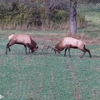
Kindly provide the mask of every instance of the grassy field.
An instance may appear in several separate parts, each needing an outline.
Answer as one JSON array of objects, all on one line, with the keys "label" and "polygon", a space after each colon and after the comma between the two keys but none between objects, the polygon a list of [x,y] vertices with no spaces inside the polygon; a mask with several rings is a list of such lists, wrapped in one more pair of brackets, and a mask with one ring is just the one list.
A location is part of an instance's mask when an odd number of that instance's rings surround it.
[{"label": "grassy field", "polygon": [[[100,32],[100,26],[98,20],[95,18],[99,19],[99,13],[92,9],[98,9],[96,8],[90,9],[88,10],[84,8],[84,11],[83,9],[77,10],[82,12],[85,16],[87,21],[91,20],[90,24],[92,25],[86,28],[82,29],[78,29],[78,34],[84,33],[84,35],[88,35],[91,41],[93,37],[93,44],[95,40],[95,44],[85,46],[91,51],[92,57],[90,59],[88,53],[82,58],[79,57],[82,55],[82,51],[76,50],[71,49],[71,58],[62,56],[64,55],[64,51],[59,54],[54,54],[54,52],[50,50],[44,52],[41,50],[44,45],[49,45],[54,46],[54,44],[58,41],[53,41],[52,38],[56,37],[56,39],[60,37],[60,38],[65,36],[67,32],[66,30],[60,31],[40,31],[26,30],[22,31],[18,30],[1,30],[0,33],[0,94],[4,97],[0,100],[100,100],[100,62],[99,64],[100,58],[100,45],[97,45],[100,39],[99,40]],[[26,33],[34,36],[35,41],[39,44],[40,50],[29,55],[26,55],[25,52],[24,47],[19,45],[15,45],[11,47],[12,51],[7,54],[9,55],[5,55],[6,44],[8,43],[7,37],[13,33]],[[94,12],[91,11],[93,10]],[[45,38],[46,40],[43,39]],[[68,51],[67,54],[68,56]]]},{"label": "grassy field", "polygon": [[[42,52],[40,49],[39,51],[29,55],[25,55],[25,51],[23,46],[18,45],[14,45],[11,49],[12,51],[7,54],[9,55],[5,55],[5,49],[7,42],[8,42],[7,37],[9,34],[13,33],[13,31],[1,31],[0,40],[0,95],[5,96],[1,99],[4,100],[100,100],[100,62],[99,64],[100,58],[100,46],[98,45],[87,45],[87,48],[89,48],[92,54],[92,58],[89,58],[88,52],[84,57],[85,58],[80,59],[80,55],[82,55],[82,52],[78,50],[71,50],[71,58],[67,57],[64,57],[64,52],[60,53],[62,54],[55,54],[50,50]],[[41,49],[45,43],[53,46],[55,42],[48,40],[45,41],[36,39],[37,42],[40,48]],[[18,32],[19,34],[19,31],[14,32]],[[36,35],[36,33],[33,34]],[[45,34],[47,33],[42,33]]]},{"label": "grassy field", "polygon": [[79,34],[80,33],[83,33],[90,36],[97,37],[99,36],[100,38],[100,22],[99,18],[100,20],[100,15],[99,10],[100,12],[100,6],[98,7],[99,6],[95,6],[91,4],[92,5],[86,4],[85,6],[83,5],[78,5],[77,9],[77,13],[78,12],[82,13],[83,16],[85,16],[85,20],[88,21],[88,26],[87,27],[82,29],[78,29]]}]

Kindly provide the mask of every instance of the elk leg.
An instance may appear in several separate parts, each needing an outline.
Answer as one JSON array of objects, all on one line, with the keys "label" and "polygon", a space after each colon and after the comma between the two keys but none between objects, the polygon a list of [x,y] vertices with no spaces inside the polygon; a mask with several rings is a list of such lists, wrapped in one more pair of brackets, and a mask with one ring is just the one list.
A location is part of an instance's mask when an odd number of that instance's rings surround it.
[{"label": "elk leg", "polygon": [[9,46],[9,42],[6,47],[7,48],[8,48],[10,52],[11,50]]},{"label": "elk leg", "polygon": [[7,50],[9,47],[9,42],[6,46],[6,50],[5,54],[7,54]]},{"label": "elk leg", "polygon": [[29,55],[30,53],[31,46],[29,44],[25,44],[27,45],[24,45],[26,54],[27,54],[27,46],[29,49]]},{"label": "elk leg", "polygon": [[26,56],[27,54],[27,46],[25,45],[24,44],[25,50]]},{"label": "elk leg", "polygon": [[90,52],[91,51],[85,48],[83,49],[87,50],[85,51],[89,53],[90,57],[92,57]]},{"label": "elk leg", "polygon": [[67,49],[66,47],[64,56],[66,56],[66,53]]},{"label": "elk leg", "polygon": [[70,56],[70,45],[68,45],[68,46],[69,58]]},{"label": "elk leg", "polygon": [[29,55],[30,53],[31,48],[29,44],[27,44],[27,45],[29,49]]},{"label": "elk leg", "polygon": [[89,54],[91,58],[91,54],[89,50],[85,48],[85,47],[84,45],[84,50],[80,50],[84,52],[82,56],[81,55],[81,59],[85,54],[87,51]]},{"label": "elk leg", "polygon": [[7,50],[8,48],[10,52],[11,51],[10,46],[14,45],[15,43],[13,40],[12,44],[10,41],[6,46],[6,50],[5,54],[7,54]]},{"label": "elk leg", "polygon": [[79,58],[83,58],[83,56],[84,56],[86,52],[84,50],[83,53],[84,51],[83,55]]},{"label": "elk leg", "polygon": [[29,52],[30,55],[30,49],[32,54],[34,51],[32,47],[28,44]]},{"label": "elk leg", "polygon": [[10,47],[9,50],[10,51],[11,51]]},{"label": "elk leg", "polygon": [[81,57],[80,55],[80,58],[84,58],[83,57],[84,56],[86,52],[85,47],[83,48],[85,49],[80,49],[82,52],[83,50],[83,53]]}]

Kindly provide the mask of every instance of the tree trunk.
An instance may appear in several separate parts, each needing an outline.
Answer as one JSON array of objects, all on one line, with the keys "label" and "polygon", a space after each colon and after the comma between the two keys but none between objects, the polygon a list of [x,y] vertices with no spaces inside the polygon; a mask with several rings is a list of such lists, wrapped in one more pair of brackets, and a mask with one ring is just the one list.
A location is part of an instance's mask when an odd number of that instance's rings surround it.
[{"label": "tree trunk", "polygon": [[77,23],[76,18],[77,14],[76,10],[77,4],[77,0],[70,0],[70,33],[72,34],[76,34],[77,32]]}]

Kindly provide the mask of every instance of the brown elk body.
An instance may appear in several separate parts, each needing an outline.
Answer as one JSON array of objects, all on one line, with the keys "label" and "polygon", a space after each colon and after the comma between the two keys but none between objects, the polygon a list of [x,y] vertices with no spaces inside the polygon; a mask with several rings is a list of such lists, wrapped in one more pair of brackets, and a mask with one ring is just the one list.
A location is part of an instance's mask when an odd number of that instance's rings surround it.
[{"label": "brown elk body", "polygon": [[8,37],[9,41],[9,42],[6,46],[6,53],[7,55],[7,50],[8,48],[10,52],[11,50],[10,51],[10,46],[11,46],[15,44],[20,44],[24,46],[25,47],[25,51],[27,55],[27,46],[29,49],[29,54],[31,49],[31,53],[37,50],[38,48],[37,44],[29,35],[25,34],[13,34]]},{"label": "brown elk body", "polygon": [[69,56],[70,58],[70,48],[78,49],[82,51],[83,51],[83,55],[80,57],[83,57],[84,56],[86,52],[88,52],[91,58],[91,54],[89,50],[87,48],[86,50],[85,44],[86,43],[82,41],[74,38],[68,37],[66,37],[62,39],[59,43],[54,46],[56,47],[52,49],[56,52],[54,53],[58,52],[59,53],[64,50],[65,50],[65,52],[64,56],[66,56],[66,52],[68,48]]}]

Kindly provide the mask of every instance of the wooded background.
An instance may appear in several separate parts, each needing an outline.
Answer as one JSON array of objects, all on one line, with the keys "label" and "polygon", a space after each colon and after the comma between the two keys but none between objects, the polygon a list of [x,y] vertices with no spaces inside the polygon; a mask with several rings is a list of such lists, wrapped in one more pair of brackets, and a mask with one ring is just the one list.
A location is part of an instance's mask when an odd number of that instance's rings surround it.
[{"label": "wooded background", "polygon": [[[35,28],[47,30],[50,29],[65,29],[69,28],[70,9],[70,4],[69,0],[0,0],[0,28],[3,29],[18,29]],[[78,27],[84,27],[85,22],[85,18],[81,13],[77,12],[77,17]]]},{"label": "wooded background", "polygon": [[[35,28],[44,30],[61,29],[67,29],[71,26],[69,25],[70,17],[70,2],[77,1],[78,5],[81,3],[83,3],[87,5],[91,2],[95,5],[94,6],[98,3],[99,3],[99,0],[82,0],[84,1],[78,0],[0,0],[0,29],[25,29],[30,28],[34,29]],[[86,23],[84,15],[81,14],[83,13],[77,12],[77,16],[76,14],[77,20],[77,26],[78,28],[82,28],[82,27],[86,26]]]}]

